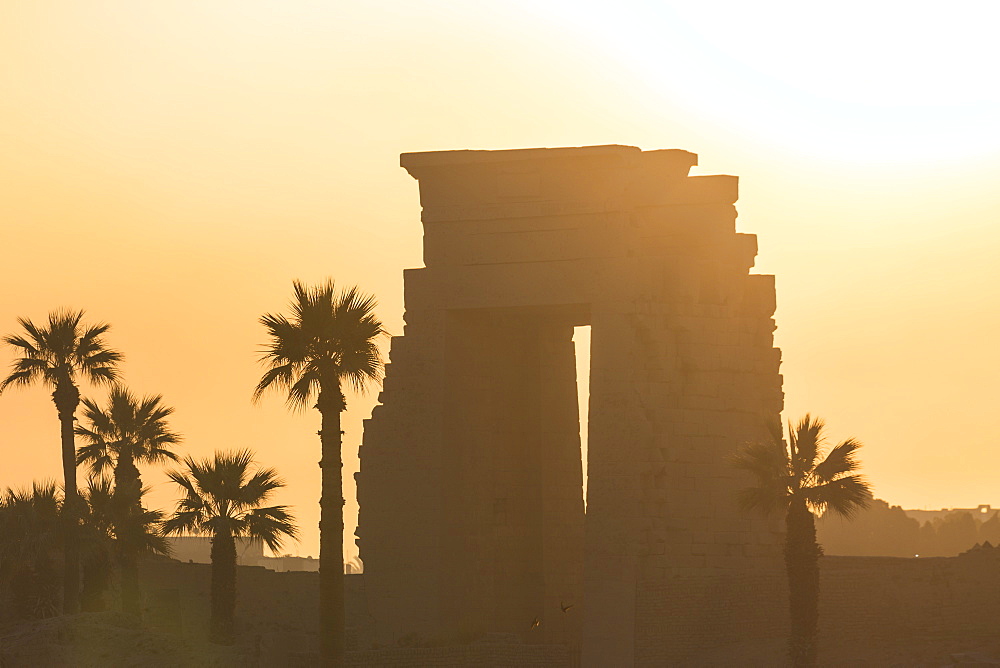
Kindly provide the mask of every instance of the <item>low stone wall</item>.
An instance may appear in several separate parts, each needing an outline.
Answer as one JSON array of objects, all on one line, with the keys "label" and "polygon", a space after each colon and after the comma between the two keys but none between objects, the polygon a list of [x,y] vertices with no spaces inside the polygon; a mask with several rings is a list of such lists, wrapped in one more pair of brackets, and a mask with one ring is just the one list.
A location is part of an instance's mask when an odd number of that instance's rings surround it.
[{"label": "low stone wall", "polygon": [[[116,658],[135,660],[131,665],[171,666],[196,665],[210,655],[212,666],[314,666],[318,659],[318,575],[314,573],[275,573],[258,567],[238,568],[238,646],[226,649],[207,644],[210,566],[150,560],[142,565],[145,617],[142,629],[112,613],[42,620],[28,624],[0,626],[3,665],[100,666]],[[1000,558],[991,551],[951,558],[822,557],[819,655],[822,666],[954,665],[959,663],[1000,661],[1000,640],[995,623],[1000,617]],[[686,576],[638,586],[636,600],[635,654],[637,666],[783,666],[787,628],[787,590],[782,568],[704,577]],[[347,579],[349,666],[356,668],[392,667],[525,666],[576,667],[581,662],[572,647],[522,643],[515,636],[489,635],[480,641],[446,646],[378,647],[373,644],[375,621],[367,614],[363,576],[350,574]]]},{"label": "low stone wall", "polygon": [[[249,656],[259,666],[293,666],[310,667],[318,664],[318,573],[300,572],[277,573],[260,567],[238,567],[237,623],[242,651],[237,654],[244,663]],[[562,646],[522,644],[518,638],[496,636],[483,642],[450,646],[373,648],[374,621],[368,614],[362,575],[347,575],[345,586],[347,614],[347,665],[353,668],[397,667],[463,668],[468,666],[501,667],[516,666],[569,668],[579,664],[572,661],[569,648]],[[204,635],[208,625],[211,570],[209,565],[157,560],[144,563],[142,569],[147,626],[151,631],[186,636]]]},{"label": "low stone wall", "polygon": [[[965,557],[950,558],[822,557],[821,566],[819,654],[821,665],[949,665],[949,656],[959,653],[995,653],[996,619],[1000,618],[1000,559]],[[783,665],[787,632],[787,586],[781,569],[766,572],[749,572],[724,576],[676,578],[668,583],[642,585],[637,589],[636,662],[638,666],[693,665],[716,666],[745,665]]]}]

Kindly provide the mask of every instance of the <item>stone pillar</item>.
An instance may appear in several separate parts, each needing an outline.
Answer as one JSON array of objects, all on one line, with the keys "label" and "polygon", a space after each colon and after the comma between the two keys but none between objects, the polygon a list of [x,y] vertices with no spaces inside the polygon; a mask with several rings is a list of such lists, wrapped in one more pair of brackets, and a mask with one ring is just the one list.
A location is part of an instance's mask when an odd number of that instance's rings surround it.
[{"label": "stone pillar", "polygon": [[636,317],[634,301],[598,301],[592,311],[590,406],[588,442],[588,496],[586,522],[584,599],[586,610],[582,639],[582,666],[629,666],[633,664],[635,595],[642,544],[640,478],[652,433],[641,395],[642,369],[640,345],[635,327]]}]

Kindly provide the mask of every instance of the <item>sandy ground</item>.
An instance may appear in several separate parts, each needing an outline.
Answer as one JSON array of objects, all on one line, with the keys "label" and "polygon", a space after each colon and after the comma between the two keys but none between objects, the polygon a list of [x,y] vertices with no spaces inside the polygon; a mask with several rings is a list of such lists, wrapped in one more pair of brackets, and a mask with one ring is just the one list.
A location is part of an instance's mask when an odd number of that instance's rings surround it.
[{"label": "sandy ground", "polygon": [[[263,666],[260,649],[247,639],[230,647],[217,646],[195,637],[137,628],[120,613],[107,612],[52,618],[0,628],[0,664],[1,668],[42,667],[48,668],[163,667],[210,667]],[[856,643],[837,644],[825,638],[821,643],[820,666],[866,668],[1000,666],[1000,639],[928,637],[902,646],[889,639],[866,643],[863,648]],[[685,664],[691,666],[780,666],[781,649],[773,639],[751,645],[718,647]],[[291,662],[283,665],[308,665],[307,656],[288,657]]]},{"label": "sandy ground", "polygon": [[0,628],[0,664],[3,668],[72,666],[82,668],[116,666],[131,667],[204,666],[208,667],[251,666],[258,664],[253,648],[240,645],[222,647],[192,638],[135,628],[120,613],[83,613],[73,616],[52,618]]}]

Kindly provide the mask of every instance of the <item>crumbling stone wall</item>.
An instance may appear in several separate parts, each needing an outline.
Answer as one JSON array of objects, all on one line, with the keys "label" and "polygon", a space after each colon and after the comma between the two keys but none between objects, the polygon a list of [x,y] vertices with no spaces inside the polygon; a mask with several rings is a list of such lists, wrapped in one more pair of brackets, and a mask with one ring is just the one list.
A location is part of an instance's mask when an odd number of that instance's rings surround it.
[{"label": "crumbling stone wall", "polygon": [[[636,588],[682,577],[769,567],[779,555],[776,526],[740,512],[733,497],[743,482],[726,460],[745,441],[763,436],[765,420],[777,418],[782,408],[780,353],[773,346],[773,277],[748,274],[757,250],[755,236],[735,233],[736,176],[688,176],[698,157],[681,150],[646,151],[627,146],[421,153],[401,155],[401,164],[420,182],[425,267],[405,271],[405,335],[393,338],[381,404],[366,423],[359,478],[359,542],[376,634],[382,643],[413,633],[432,638],[460,638],[491,631],[519,634],[525,641],[582,647],[583,665],[629,665],[635,660]],[[587,507],[584,513],[572,331],[576,325],[592,326]]]}]

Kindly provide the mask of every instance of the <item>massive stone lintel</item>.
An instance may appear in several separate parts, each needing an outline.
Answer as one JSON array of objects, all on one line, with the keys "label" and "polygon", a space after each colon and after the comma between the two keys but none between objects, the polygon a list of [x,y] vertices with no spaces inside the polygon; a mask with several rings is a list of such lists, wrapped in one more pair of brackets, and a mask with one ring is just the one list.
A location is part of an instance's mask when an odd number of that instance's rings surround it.
[{"label": "massive stone lintel", "polygon": [[[756,254],[756,237],[735,232],[737,177],[688,175],[698,156],[682,150],[644,151],[623,145],[574,148],[416,153],[401,155],[401,165],[420,182],[425,267],[405,271],[405,333],[393,338],[381,402],[366,425],[361,457],[359,542],[375,630],[383,643],[412,634],[428,640],[459,641],[487,632],[516,633],[527,642],[564,643],[581,648],[583,666],[629,666],[635,661],[637,644],[656,641],[636,636],[636,591],[665,586],[674,575],[710,574],[773,565],[780,537],[774,526],[741,513],[734,498],[743,481],[726,460],[743,442],[760,437],[782,409],[780,352],[773,347],[773,277],[748,274]],[[587,507],[583,501],[573,327],[592,326]]]}]

